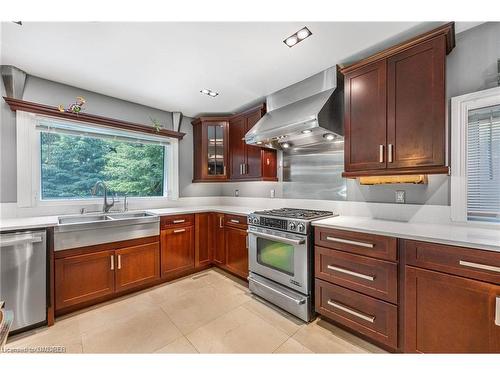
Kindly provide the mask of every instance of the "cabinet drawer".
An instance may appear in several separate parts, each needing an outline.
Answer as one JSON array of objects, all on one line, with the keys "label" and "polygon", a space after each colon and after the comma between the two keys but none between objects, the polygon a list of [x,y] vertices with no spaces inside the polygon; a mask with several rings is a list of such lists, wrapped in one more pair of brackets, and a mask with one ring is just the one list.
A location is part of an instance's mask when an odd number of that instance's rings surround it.
[{"label": "cabinet drawer", "polygon": [[397,239],[395,238],[377,235],[355,232],[327,228],[319,227],[315,227],[315,244],[321,246],[366,256],[387,260],[396,261],[397,257]]},{"label": "cabinet drawer", "polygon": [[160,220],[161,226],[161,228],[177,226],[189,226],[194,224],[194,215],[192,214],[183,214],[181,215],[176,215],[162,216]]},{"label": "cabinet drawer", "polygon": [[397,304],[398,289],[397,282],[397,263],[380,260],[316,246],[315,249],[315,277],[325,280],[374,297],[379,298],[392,303]]},{"label": "cabinet drawer", "polygon": [[321,280],[316,279],[315,294],[315,307],[317,312],[337,322],[353,329],[360,333],[389,347],[393,348],[397,348],[397,307],[393,305]]},{"label": "cabinet drawer", "polygon": [[403,240],[403,247],[405,256],[406,264],[415,266],[444,272],[488,282],[500,284],[500,253],[460,247],[410,240]]},{"label": "cabinet drawer", "polygon": [[245,229],[247,228],[247,223],[246,225],[247,220],[246,216],[233,215],[229,214],[225,214],[224,217],[224,224],[227,225]]}]

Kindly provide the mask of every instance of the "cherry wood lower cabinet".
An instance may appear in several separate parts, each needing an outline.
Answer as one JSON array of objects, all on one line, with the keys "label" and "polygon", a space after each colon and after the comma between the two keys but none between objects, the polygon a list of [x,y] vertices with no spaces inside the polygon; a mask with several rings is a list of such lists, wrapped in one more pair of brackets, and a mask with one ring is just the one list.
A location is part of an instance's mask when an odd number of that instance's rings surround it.
[{"label": "cherry wood lower cabinet", "polygon": [[224,214],[220,213],[212,213],[213,219],[213,234],[214,232],[213,240],[214,244],[213,245],[213,262],[217,265],[224,265],[226,262],[225,236]]},{"label": "cherry wood lower cabinet", "polygon": [[115,292],[114,250],[67,257],[55,260],[55,304],[56,310],[58,310],[111,295]]},{"label": "cherry wood lower cabinet", "polygon": [[225,268],[231,272],[245,279],[248,277],[248,259],[247,236],[247,231],[236,226],[232,226],[226,225],[224,232],[224,238],[226,257],[226,261]]},{"label": "cherry wood lower cabinet", "polygon": [[147,244],[124,248],[116,250],[116,266],[115,291],[121,291],[131,289],[143,285],[148,284],[160,278],[160,247],[158,242]]},{"label": "cherry wood lower cabinet", "polygon": [[102,301],[129,290],[136,289],[153,284],[160,279],[160,252],[158,236],[147,238],[67,250],[55,253],[55,283],[54,287],[55,299],[55,309],[57,315]]},{"label": "cherry wood lower cabinet", "polygon": [[214,235],[213,226],[214,216],[210,213],[197,213],[195,216],[195,267],[201,267],[208,266],[212,263],[214,243]]},{"label": "cherry wood lower cabinet", "polygon": [[161,272],[162,278],[169,278],[174,277],[184,272],[194,269],[195,265],[194,231],[194,226],[188,226],[184,227],[176,227],[161,230]]}]

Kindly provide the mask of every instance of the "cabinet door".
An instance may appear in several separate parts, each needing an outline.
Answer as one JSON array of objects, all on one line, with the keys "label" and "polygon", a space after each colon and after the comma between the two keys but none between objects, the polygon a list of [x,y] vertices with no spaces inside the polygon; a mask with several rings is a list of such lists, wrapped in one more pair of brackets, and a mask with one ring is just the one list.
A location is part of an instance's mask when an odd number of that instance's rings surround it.
[{"label": "cabinet door", "polygon": [[[246,148],[246,157],[245,178],[260,178],[262,175],[262,149],[261,147],[248,145],[245,144]],[[260,109],[252,113],[247,116],[247,120],[246,125],[245,134],[262,118]]]},{"label": "cabinet door", "polygon": [[231,121],[229,126],[230,158],[230,179],[242,179],[246,178],[244,172],[246,161],[246,145],[243,139],[246,133],[246,117],[242,116]]},{"label": "cabinet door", "polygon": [[[442,273],[406,266],[405,275],[405,352],[434,353],[500,353],[500,302],[500,286]],[[495,324],[495,315],[498,316]]]},{"label": "cabinet door", "polygon": [[426,166],[443,166],[445,162],[445,131],[446,127],[445,106],[445,35],[430,40],[391,57],[387,61],[388,80],[387,95],[388,99],[387,128],[387,168],[417,167]]},{"label": "cabinet door", "polygon": [[200,213],[195,215],[195,267],[200,267],[208,265],[211,263],[213,251],[213,238],[214,232],[210,229],[213,227],[213,223],[214,217],[209,213]]},{"label": "cabinet door", "polygon": [[386,165],[385,153],[386,137],[386,61],[382,60],[369,64],[345,75],[345,171],[351,171],[385,169]]},{"label": "cabinet door", "polygon": [[247,234],[246,230],[234,228],[226,226],[225,229],[226,264],[227,269],[239,276],[243,278],[248,278],[248,259],[247,238]]},{"label": "cabinet door", "polygon": [[55,304],[56,310],[94,300],[114,293],[114,270],[115,266],[114,251],[104,251],[100,252],[69,257],[55,260],[55,295],[56,299]]},{"label": "cabinet door", "polygon": [[185,227],[166,229],[161,231],[161,269],[162,277],[174,276],[188,270],[194,268],[194,233],[193,226]]},{"label": "cabinet door", "polygon": [[160,247],[158,242],[123,248],[116,251],[116,273],[115,279],[116,291],[120,291],[129,289],[146,284],[150,283],[160,278]]},{"label": "cabinet door", "polygon": [[263,179],[268,180],[277,180],[277,155],[276,150],[268,149],[262,149],[262,175]]},{"label": "cabinet door", "polygon": [[215,263],[224,265],[226,262],[225,239],[224,230],[224,214],[220,213],[213,213],[214,217],[214,224],[213,222],[214,227],[213,232],[214,230],[214,248],[213,259]]}]

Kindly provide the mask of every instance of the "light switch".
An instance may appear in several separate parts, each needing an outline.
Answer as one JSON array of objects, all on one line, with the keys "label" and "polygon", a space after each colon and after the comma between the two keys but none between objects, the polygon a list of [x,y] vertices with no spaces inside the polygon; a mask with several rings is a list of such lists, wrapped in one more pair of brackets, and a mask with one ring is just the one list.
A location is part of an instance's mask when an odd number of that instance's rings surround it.
[{"label": "light switch", "polygon": [[234,190],[234,195],[235,197],[239,197],[239,190],[237,189]]}]

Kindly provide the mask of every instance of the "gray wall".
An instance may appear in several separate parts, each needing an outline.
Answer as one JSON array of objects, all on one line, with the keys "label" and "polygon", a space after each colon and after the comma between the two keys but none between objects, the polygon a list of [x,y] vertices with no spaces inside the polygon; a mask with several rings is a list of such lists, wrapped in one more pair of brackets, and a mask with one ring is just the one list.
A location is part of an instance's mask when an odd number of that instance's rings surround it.
[{"label": "gray wall", "polygon": [[[55,106],[60,104],[67,105],[73,102],[76,96],[83,96],[87,99],[86,112],[98,115],[144,124],[151,124],[150,116],[157,119],[167,128],[172,129],[172,120],[171,113],[118,99],[32,76],[28,76],[23,96],[24,100]],[[16,202],[17,198],[16,189],[16,138],[15,115],[4,101],[0,99],[1,111],[1,122],[0,130],[1,138],[0,143],[1,147],[0,174],[1,179],[0,186],[0,203]],[[192,184],[192,149],[193,145],[191,119],[184,116],[181,125],[181,131],[186,132],[186,136],[179,143],[180,164],[179,191],[180,196],[205,196],[209,195],[218,196],[221,190],[221,186],[211,186]],[[4,87],[1,83],[2,95],[5,95]]]}]

